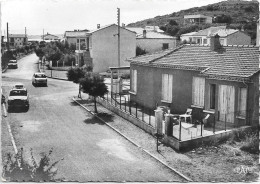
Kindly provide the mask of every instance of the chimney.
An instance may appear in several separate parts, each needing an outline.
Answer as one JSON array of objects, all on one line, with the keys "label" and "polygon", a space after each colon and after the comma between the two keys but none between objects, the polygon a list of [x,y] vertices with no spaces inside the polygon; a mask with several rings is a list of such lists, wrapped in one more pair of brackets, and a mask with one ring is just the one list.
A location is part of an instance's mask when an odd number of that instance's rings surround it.
[{"label": "chimney", "polygon": [[147,32],[144,28],[143,33],[143,38],[146,38],[146,34]]},{"label": "chimney", "polygon": [[100,24],[97,24],[97,29],[100,29]]},{"label": "chimney", "polygon": [[210,48],[212,51],[216,51],[221,48],[221,46],[219,38],[220,36],[217,34],[213,36],[210,36]]}]

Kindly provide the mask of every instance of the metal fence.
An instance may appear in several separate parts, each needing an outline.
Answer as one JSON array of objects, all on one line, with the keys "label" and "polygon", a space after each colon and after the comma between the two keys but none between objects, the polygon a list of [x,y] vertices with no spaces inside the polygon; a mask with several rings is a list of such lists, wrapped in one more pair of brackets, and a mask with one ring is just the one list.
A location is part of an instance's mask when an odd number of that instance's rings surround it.
[{"label": "metal fence", "polygon": [[142,121],[153,127],[155,127],[155,114],[154,109],[150,109],[139,104],[135,102],[131,102],[129,96],[129,94],[124,94],[112,93],[112,95],[107,93],[102,99],[106,101],[115,107],[119,109]]}]

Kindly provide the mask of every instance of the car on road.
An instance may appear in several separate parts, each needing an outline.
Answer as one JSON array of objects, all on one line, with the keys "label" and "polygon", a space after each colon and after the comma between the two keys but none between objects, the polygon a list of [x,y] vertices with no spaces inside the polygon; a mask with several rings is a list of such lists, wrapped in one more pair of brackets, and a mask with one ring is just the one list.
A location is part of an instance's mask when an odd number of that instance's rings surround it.
[{"label": "car on road", "polygon": [[45,73],[34,73],[32,79],[32,85],[43,85],[47,86],[47,75],[46,77]]},{"label": "car on road", "polygon": [[17,60],[9,60],[8,64],[8,68],[18,68]]},{"label": "car on road", "polygon": [[13,88],[17,89],[21,89],[25,88],[23,83],[16,83]]},{"label": "car on road", "polygon": [[29,108],[29,96],[27,90],[28,89],[22,88],[18,89],[16,88],[12,88],[9,93],[7,104],[8,104],[8,111],[11,111],[12,108],[25,108],[25,110],[28,110]]}]

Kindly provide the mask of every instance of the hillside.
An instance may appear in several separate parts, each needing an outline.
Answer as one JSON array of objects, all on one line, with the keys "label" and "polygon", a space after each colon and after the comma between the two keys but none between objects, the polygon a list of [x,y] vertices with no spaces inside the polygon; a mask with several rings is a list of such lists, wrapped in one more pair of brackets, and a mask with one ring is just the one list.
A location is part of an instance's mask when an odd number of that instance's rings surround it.
[{"label": "hillside", "polygon": [[[259,17],[259,3],[254,1],[246,1],[234,2],[222,1],[222,2],[206,5],[206,6],[190,8],[191,9],[182,10],[178,12],[174,12],[171,14],[163,15],[129,24],[126,26],[133,27],[143,27],[147,25],[154,25],[158,26],[163,30],[170,35],[179,37],[181,34],[194,31],[212,26],[221,25],[226,25],[232,28],[240,29],[243,27],[246,33],[248,33],[254,41],[256,34],[256,21]],[[191,26],[183,25],[184,19],[183,20],[184,15],[191,15],[194,14],[201,14],[213,17],[213,24],[200,26]]]}]

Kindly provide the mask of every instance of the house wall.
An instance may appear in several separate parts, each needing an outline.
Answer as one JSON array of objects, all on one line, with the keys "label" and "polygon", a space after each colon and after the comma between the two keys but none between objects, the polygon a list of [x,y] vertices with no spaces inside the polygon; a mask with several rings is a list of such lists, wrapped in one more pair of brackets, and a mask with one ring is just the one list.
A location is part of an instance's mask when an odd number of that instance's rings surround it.
[{"label": "house wall", "polygon": [[141,48],[146,50],[148,53],[152,53],[154,52],[163,50],[163,43],[168,43],[169,45],[169,49],[172,48],[176,48],[176,39],[171,38],[167,39],[163,38],[165,39],[161,39],[155,38],[157,39],[147,38],[137,38],[136,42],[137,46],[141,47]]},{"label": "house wall", "polygon": [[252,125],[258,126],[259,124],[259,105],[259,90],[260,92],[259,83],[260,77],[259,72],[253,76],[252,79],[253,83],[248,84],[249,91],[248,94],[248,107],[249,111],[248,118],[251,123],[249,124]]},{"label": "house wall", "polygon": [[[12,46],[16,47],[19,46],[23,46],[24,42],[24,38],[20,37],[16,38],[18,37],[11,37],[14,38],[14,42],[10,43],[15,45]],[[10,41],[11,36],[9,39]]]},{"label": "house wall", "polygon": [[67,37],[66,39],[69,45],[72,43],[72,44],[76,44],[77,42],[77,38],[75,37]]},{"label": "house wall", "polygon": [[251,37],[241,32],[238,32],[231,34],[227,36],[227,45],[250,45],[251,43]]},{"label": "house wall", "polygon": [[260,45],[260,41],[259,36],[260,38],[260,32],[259,21],[258,19],[257,26],[257,30],[256,35],[257,33],[256,38],[256,45],[259,46]]},{"label": "house wall", "polygon": [[[103,72],[109,69],[109,67],[117,67],[118,65],[118,36],[116,35],[118,32],[118,27],[115,25],[97,31],[93,33],[92,34],[90,40],[90,54],[93,59],[93,71],[96,72]],[[120,31],[120,66],[130,66],[129,62],[125,62],[126,58],[134,57],[136,54],[136,36],[134,32],[131,32],[125,29],[121,28]]]},{"label": "house wall", "polygon": [[[197,76],[198,72],[194,71],[190,71],[178,70],[163,68],[158,68],[136,65],[131,63],[131,69],[137,69],[137,91],[136,95],[132,94],[130,95],[131,100],[136,102],[149,108],[154,109],[156,108],[156,105],[161,106],[167,106],[171,108],[171,113],[178,114],[186,112],[187,108],[191,107],[192,101],[192,82],[193,76]],[[161,101],[162,97],[161,90],[162,92],[162,74],[172,74],[173,76],[172,103],[169,104]]]},{"label": "house wall", "polygon": [[[149,108],[154,109],[158,106],[166,106],[170,107],[172,114],[180,114],[185,112],[187,108],[192,107],[193,111],[193,120],[197,119],[201,120],[205,115],[204,110],[212,111],[216,113],[208,120],[210,124],[213,124],[214,116],[217,121],[219,117],[218,100],[219,85],[225,85],[234,86],[235,90],[234,103],[234,114],[233,114],[235,126],[248,125],[256,125],[259,121],[259,73],[253,77],[253,83],[249,83],[245,84],[242,82],[226,81],[222,80],[208,79],[205,80],[205,84],[204,109],[198,107],[192,106],[192,84],[193,76],[198,76],[199,73],[195,71],[182,70],[178,70],[165,68],[157,68],[146,66],[142,66],[131,63],[131,69],[137,70],[137,94],[130,94],[131,101],[135,101],[139,104]],[[162,74],[172,74],[173,78],[172,103],[166,103],[161,101],[162,97],[161,93],[162,89]],[[237,116],[239,95],[239,88],[248,86],[247,113],[246,119],[240,118]],[[210,109],[210,84],[216,84],[215,105],[215,109]]]}]

